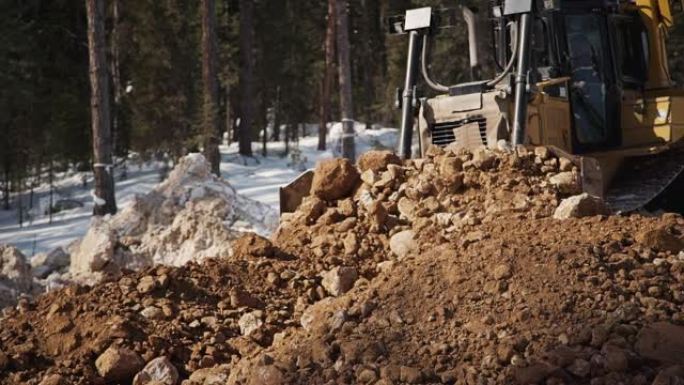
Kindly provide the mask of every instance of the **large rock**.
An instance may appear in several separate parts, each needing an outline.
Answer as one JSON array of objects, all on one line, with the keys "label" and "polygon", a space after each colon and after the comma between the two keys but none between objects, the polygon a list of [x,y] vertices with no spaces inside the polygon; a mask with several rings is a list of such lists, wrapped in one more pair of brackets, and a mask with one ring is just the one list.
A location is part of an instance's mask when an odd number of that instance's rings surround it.
[{"label": "large rock", "polygon": [[76,274],[102,271],[114,258],[114,254],[117,241],[117,234],[105,220],[94,218],[89,229],[78,248],[78,252],[71,258],[70,265],[71,272]]},{"label": "large rock", "polygon": [[133,381],[133,385],[176,385],[179,379],[179,374],[177,370],[167,357],[159,357],[148,362],[141,372],[136,375]]},{"label": "large rock", "polygon": [[0,245],[0,308],[13,305],[18,295],[22,293],[27,293],[31,291],[32,285],[32,279],[31,267],[27,262],[25,257],[17,248],[10,246]]},{"label": "large rock", "polygon": [[396,233],[390,239],[390,249],[399,259],[403,259],[411,253],[417,250],[417,244],[414,239],[415,235],[412,230],[407,230]]},{"label": "large rock", "polygon": [[252,312],[243,314],[238,321],[238,324],[242,335],[248,336],[263,326],[263,311],[257,310]]},{"label": "large rock", "polygon": [[328,293],[334,296],[339,296],[352,289],[358,277],[357,269],[350,267],[337,267],[322,274],[322,285]]},{"label": "large rock", "polygon": [[137,353],[125,348],[111,346],[95,360],[95,364],[98,374],[108,382],[128,382],[142,369],[145,364],[143,360]]},{"label": "large rock", "polygon": [[17,248],[10,246],[0,246],[0,281],[10,287],[23,292],[30,290],[32,284],[31,271],[30,265],[27,263],[26,258]]},{"label": "large rock", "polygon": [[389,151],[369,151],[360,156],[357,163],[359,168],[362,172],[369,170],[371,170],[377,173],[386,169],[389,164],[401,165],[401,159],[393,153]]},{"label": "large rock", "polygon": [[680,238],[669,232],[667,228],[662,228],[647,230],[637,235],[636,240],[644,246],[663,251],[669,251],[676,254],[683,250],[684,250],[684,239]]},{"label": "large rock", "polygon": [[326,201],[331,201],[343,198],[350,195],[359,182],[360,176],[357,170],[349,160],[345,159],[332,159],[322,161],[317,165],[314,176],[311,189],[311,193]]},{"label": "large rock", "polygon": [[188,380],[189,385],[224,385],[228,383],[228,379],[231,372],[231,367],[228,365],[221,365],[211,368],[199,369],[191,374]]},{"label": "large rock", "polygon": [[605,215],[609,214],[609,210],[601,199],[586,193],[583,193],[563,200],[554,213],[554,219],[561,219],[578,218],[598,215]]},{"label": "large rock", "polygon": [[659,322],[645,327],[639,332],[635,346],[635,350],[643,357],[656,361],[662,364],[673,364],[684,365],[684,326],[676,325],[665,322]]},{"label": "large rock", "polygon": [[41,278],[45,278],[52,273],[69,267],[70,263],[70,255],[61,247],[59,247],[47,253],[40,253],[34,256],[31,260],[31,265],[34,276]]},{"label": "large rock", "polygon": [[562,172],[555,175],[550,178],[549,181],[552,185],[556,186],[561,193],[568,194],[576,194],[581,191],[581,187],[577,175],[570,171]]}]

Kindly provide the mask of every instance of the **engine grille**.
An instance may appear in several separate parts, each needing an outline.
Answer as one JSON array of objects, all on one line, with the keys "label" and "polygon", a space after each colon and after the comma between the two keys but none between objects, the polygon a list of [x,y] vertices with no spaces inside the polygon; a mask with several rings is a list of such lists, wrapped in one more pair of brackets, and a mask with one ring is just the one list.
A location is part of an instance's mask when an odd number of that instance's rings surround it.
[{"label": "engine grille", "polygon": [[457,121],[451,122],[438,123],[431,125],[430,129],[432,134],[432,144],[443,147],[458,141],[456,133],[459,128],[471,123],[478,123],[480,138],[483,144],[487,146],[486,129],[486,118],[482,117],[473,117]]}]

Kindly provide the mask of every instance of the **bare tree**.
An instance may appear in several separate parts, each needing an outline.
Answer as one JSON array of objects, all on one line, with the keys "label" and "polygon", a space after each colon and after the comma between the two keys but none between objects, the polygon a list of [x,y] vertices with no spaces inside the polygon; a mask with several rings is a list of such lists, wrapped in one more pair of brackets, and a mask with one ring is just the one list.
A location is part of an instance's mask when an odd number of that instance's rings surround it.
[{"label": "bare tree", "polygon": [[318,145],[318,150],[322,151],[326,150],[326,142],[327,124],[330,120],[331,112],[331,99],[332,89],[334,85],[335,55],[336,14],[336,0],[328,0],[328,16],[326,32],[326,37],[324,45],[325,57],[325,71],[322,86],[320,113],[319,138]]},{"label": "bare tree", "polygon": [[244,156],[252,156],[251,139],[254,119],[254,57],[253,53],[254,39],[254,10],[253,0],[240,0],[240,49],[241,65],[239,77],[241,92],[240,108],[241,112],[238,136],[239,144],[239,153]]},{"label": "bare tree", "polygon": [[91,111],[94,163],[93,167],[94,175],[94,194],[95,202],[93,214],[99,216],[116,213],[117,209],[115,198],[112,157],[112,138],[111,131],[109,89],[106,58],[105,28],[104,24],[105,14],[104,0],[86,0],[88,24],[89,59],[89,72],[91,88]]},{"label": "bare tree", "polygon": [[352,83],[350,57],[349,34],[348,9],[348,4],[347,0],[336,0],[337,40],[338,68],[340,95],[340,108],[341,112],[343,129],[342,148],[343,156],[348,159],[355,160],[354,126],[353,115]]},{"label": "bare tree", "polygon": [[204,150],[205,157],[210,163],[212,172],[216,175],[220,175],[220,155],[219,151],[220,137],[219,104],[219,86],[217,72],[216,12],[214,0],[202,0],[201,4],[202,22],[202,64],[203,86],[203,128]]}]

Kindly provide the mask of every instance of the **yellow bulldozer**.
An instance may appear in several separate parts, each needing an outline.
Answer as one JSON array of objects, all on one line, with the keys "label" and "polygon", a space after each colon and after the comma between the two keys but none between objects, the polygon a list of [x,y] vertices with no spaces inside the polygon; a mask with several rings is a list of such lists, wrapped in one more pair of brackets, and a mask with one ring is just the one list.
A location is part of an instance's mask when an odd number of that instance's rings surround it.
[{"label": "yellow bulldozer", "polygon": [[[398,93],[397,104],[402,109],[399,153],[405,160],[413,155],[424,156],[431,146],[510,148],[520,145],[544,146],[556,154],[572,161],[580,172],[582,187],[585,192],[603,198],[614,212],[628,212],[642,208],[666,192],[684,206],[684,143],[684,90],[676,87],[669,71],[666,38],[674,24],[673,11],[682,9],[682,4],[661,0],[492,0],[488,12],[493,40],[492,55],[498,71],[491,79],[446,86],[433,79],[429,73],[429,53],[431,39],[454,18],[448,11],[429,8],[410,9],[405,14],[388,19],[391,32],[409,36],[405,84]],[[478,40],[479,25],[472,9],[460,7],[468,27],[472,73],[478,73],[481,44]],[[281,210],[290,212],[307,192],[311,174],[303,176],[281,190]],[[438,96],[429,98],[419,97],[416,88],[419,76]]]},{"label": "yellow bulldozer", "polygon": [[[681,188],[681,175],[684,168],[684,90],[676,87],[669,71],[666,43],[668,32],[674,25],[673,10],[683,5],[665,0],[635,0],[631,1],[603,0],[500,0],[493,2],[492,11],[495,58],[499,71],[494,79],[449,86],[442,85],[432,79],[428,72],[428,51],[431,37],[440,26],[441,13],[428,8],[410,10],[393,24],[398,32],[408,34],[410,38],[406,82],[402,95],[401,155],[405,158],[411,157],[413,130],[417,126],[419,150],[423,155],[432,146],[453,146],[470,148],[481,146],[495,148],[505,141],[513,145],[530,145],[545,146],[579,166],[583,191],[603,198],[614,211],[630,211],[641,208],[670,188]],[[415,93],[419,71],[429,87],[440,93],[437,97],[418,100]],[[478,28],[470,27],[470,56],[477,55],[478,42],[473,33]],[[475,18],[465,17],[467,23],[474,23]]]}]

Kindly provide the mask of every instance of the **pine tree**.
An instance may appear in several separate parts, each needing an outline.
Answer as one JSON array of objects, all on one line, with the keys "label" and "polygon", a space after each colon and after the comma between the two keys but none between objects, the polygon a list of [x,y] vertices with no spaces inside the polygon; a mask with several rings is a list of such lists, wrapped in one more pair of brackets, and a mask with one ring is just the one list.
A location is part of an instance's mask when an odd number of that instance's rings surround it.
[{"label": "pine tree", "polygon": [[330,120],[331,112],[331,99],[332,89],[334,85],[334,70],[336,26],[336,0],[328,0],[327,22],[324,49],[325,55],[325,66],[322,87],[322,92],[320,104],[320,114],[318,150],[323,151],[326,149],[326,142],[327,124]]},{"label": "pine tree", "polygon": [[352,83],[351,72],[349,37],[349,29],[347,4],[347,0],[336,0],[337,27],[337,48],[339,65],[338,69],[340,93],[340,107],[342,119],[343,130],[342,149],[344,157],[353,161],[355,160],[354,124],[353,115]]},{"label": "pine tree", "polygon": [[241,105],[241,110],[239,130],[239,153],[244,156],[252,156],[252,134],[254,119],[254,107],[255,103],[254,86],[254,62],[253,58],[254,32],[254,5],[252,0],[240,0],[240,45],[241,67],[240,71]]},{"label": "pine tree", "polygon": [[212,172],[216,175],[220,175],[220,155],[219,151],[220,137],[219,108],[218,98],[219,88],[217,73],[217,54],[215,5],[214,0],[202,0],[202,66],[203,88],[203,122],[204,150],[205,156],[211,165]]},{"label": "pine tree", "polygon": [[106,64],[106,54],[104,25],[105,13],[104,0],[86,0],[88,23],[88,34],[90,66],[91,98],[91,115],[93,138],[93,145],[94,163],[93,167],[95,183],[95,196],[94,215],[102,216],[108,214],[115,214],[117,210],[115,198],[112,157],[112,145],[109,97],[109,88]]}]

